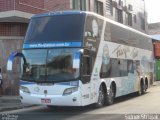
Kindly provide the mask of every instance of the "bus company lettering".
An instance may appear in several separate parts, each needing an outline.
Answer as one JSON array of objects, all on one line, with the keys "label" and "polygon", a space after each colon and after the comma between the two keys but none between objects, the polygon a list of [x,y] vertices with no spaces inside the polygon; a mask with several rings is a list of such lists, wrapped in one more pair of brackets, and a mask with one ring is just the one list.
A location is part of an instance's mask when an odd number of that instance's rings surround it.
[{"label": "bus company lettering", "polygon": [[63,47],[70,46],[70,43],[64,42],[62,43],[51,43],[37,44],[32,44],[28,47],[36,48],[40,47],[44,48],[49,47]]},{"label": "bus company lettering", "polygon": [[127,57],[127,53],[131,52],[130,51],[130,47],[119,45],[119,46],[115,48],[115,50],[111,53],[116,53],[117,57],[125,56],[126,59]]}]

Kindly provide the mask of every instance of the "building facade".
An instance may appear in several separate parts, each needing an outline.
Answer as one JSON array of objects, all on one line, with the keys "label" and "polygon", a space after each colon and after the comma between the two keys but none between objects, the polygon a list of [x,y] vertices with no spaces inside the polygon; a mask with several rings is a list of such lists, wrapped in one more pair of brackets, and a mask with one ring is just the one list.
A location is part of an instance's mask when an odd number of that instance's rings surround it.
[{"label": "building facade", "polygon": [[152,23],[148,25],[148,34],[151,35],[152,38],[158,40],[160,40],[160,23]]},{"label": "building facade", "polygon": [[40,13],[56,11],[67,10],[77,10],[90,11],[95,12],[108,18],[126,25],[145,33],[147,32],[147,24],[146,20],[147,16],[145,9],[145,5],[144,0],[0,0],[0,66],[2,69],[3,80],[3,84],[1,87],[3,88],[3,92],[1,92],[1,94],[6,95],[16,95],[18,94],[19,86],[20,64],[20,59],[18,58],[15,59],[13,68],[14,68],[13,72],[10,73],[6,71],[6,67],[8,56],[14,51],[21,51],[22,47],[23,41],[29,21],[32,15]]},{"label": "building facade", "polygon": [[71,0],[71,9],[82,10],[86,11],[90,11],[95,12],[99,14],[109,18],[113,20],[121,23],[138,30],[142,32],[147,33],[147,16],[145,8],[145,4],[144,0],[80,0]]}]

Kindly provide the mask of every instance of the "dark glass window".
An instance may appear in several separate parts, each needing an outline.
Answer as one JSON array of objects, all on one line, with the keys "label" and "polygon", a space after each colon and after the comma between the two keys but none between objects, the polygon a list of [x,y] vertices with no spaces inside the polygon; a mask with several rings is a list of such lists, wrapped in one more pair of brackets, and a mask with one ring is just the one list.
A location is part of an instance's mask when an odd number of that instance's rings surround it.
[{"label": "dark glass window", "polygon": [[[47,80],[60,80],[60,81],[64,80],[68,80],[72,79],[71,80],[79,77],[79,67],[75,68],[73,64],[74,64],[74,58],[78,50],[77,48],[72,48],[74,49],[68,48],[66,49],[51,49],[48,51],[47,64]],[[80,58],[78,58],[77,66],[80,66]]]},{"label": "dark glass window", "polygon": [[86,0],[72,0],[72,3],[73,9],[78,10],[83,10],[83,11],[87,10],[86,7]]},{"label": "dark glass window", "polygon": [[127,63],[127,68],[128,66],[127,70],[128,68],[128,73],[134,73],[134,71],[133,60],[128,60]]},{"label": "dark glass window", "polygon": [[134,23],[138,22],[137,21],[137,18],[135,14],[134,16]]},{"label": "dark glass window", "polygon": [[118,3],[119,6],[122,7],[123,7],[123,1],[121,0],[119,0]]},{"label": "dark glass window", "polygon": [[141,29],[144,30],[145,30],[145,20],[142,16],[141,18]]},{"label": "dark glass window", "polygon": [[112,0],[106,0],[106,13],[110,15],[113,15],[113,11]]},{"label": "dark glass window", "polygon": [[89,56],[84,56],[83,59],[83,75],[91,75],[91,61]]},{"label": "dark glass window", "polygon": [[103,24],[103,20],[98,18],[97,17],[88,15],[86,18],[85,29],[84,45],[85,48],[89,48],[90,49],[91,47],[91,51],[95,54],[92,55],[93,58],[92,59],[93,64],[95,61],[96,56],[100,42],[102,31]]},{"label": "dark glass window", "polygon": [[103,8],[103,3],[99,1],[96,0],[95,3],[95,12],[101,15],[104,15]]},{"label": "dark glass window", "polygon": [[132,26],[132,14],[131,13],[127,13],[128,17],[128,25],[131,26]]},{"label": "dark glass window", "polygon": [[128,74],[128,72],[127,67],[128,69],[127,64],[127,60],[124,60],[122,59],[118,61],[119,66],[119,70],[120,76],[127,76]]},{"label": "dark glass window", "polygon": [[123,11],[119,9],[117,9],[117,20],[118,22],[123,23]]},{"label": "dark glass window", "polygon": [[36,50],[24,50],[23,53],[25,57],[27,63],[22,63],[22,70],[21,77],[25,80],[33,80],[37,81],[38,80],[40,81],[45,79],[46,62],[47,52],[47,50],[41,49],[42,50],[38,49]]},{"label": "dark glass window", "polygon": [[[77,53],[79,50],[79,48],[67,48],[63,49],[63,48],[61,49],[41,49],[23,50],[23,53],[26,60],[26,63],[22,62],[21,68],[22,68],[21,78],[24,80],[37,81],[42,82],[49,81],[53,82],[60,81],[66,81],[75,80],[79,77],[80,73],[80,57],[76,57]],[[75,65],[76,63],[76,67]]]},{"label": "dark glass window", "polygon": [[152,44],[151,39],[147,37],[132,31],[131,30],[119,27],[113,24],[109,24],[107,29],[109,30],[107,30],[108,32],[108,39],[106,39],[107,41],[111,40],[111,41],[119,44],[123,44],[126,45],[140,48],[148,50],[151,50],[151,52],[153,48],[151,47],[153,47]]},{"label": "dark glass window", "polygon": [[134,71],[133,60],[129,60],[121,59],[111,58],[109,62],[107,63],[109,64],[105,64],[102,62],[100,74],[100,77],[103,78],[117,77],[121,77],[128,76],[128,73],[134,73]]},{"label": "dark glass window", "polygon": [[42,43],[51,42],[64,41],[62,42],[71,41],[81,41],[83,38],[83,33],[84,21],[85,15],[75,14],[76,15],[71,14],[73,15],[58,15],[46,17],[43,17],[33,18],[30,23],[25,39],[25,43]]},{"label": "dark glass window", "polygon": [[88,0],[87,4],[88,2],[88,11],[92,10],[91,9],[91,4],[90,0]]}]

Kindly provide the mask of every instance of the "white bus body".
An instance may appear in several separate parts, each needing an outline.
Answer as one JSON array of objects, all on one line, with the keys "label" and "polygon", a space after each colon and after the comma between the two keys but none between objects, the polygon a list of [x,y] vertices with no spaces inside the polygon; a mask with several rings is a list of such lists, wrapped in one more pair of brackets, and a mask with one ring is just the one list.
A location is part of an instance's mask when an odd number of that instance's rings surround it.
[{"label": "white bus body", "polygon": [[[143,94],[147,89],[153,80],[153,60],[152,41],[150,37],[145,34],[123,25],[91,12],[77,12],[73,11],[67,12],[58,12],[47,14],[37,15],[33,17],[30,23],[25,40],[22,53],[20,56],[23,57],[22,66],[22,76],[20,82],[20,94],[22,103],[37,104],[41,104],[51,106],[86,106],[94,103],[98,107],[108,104],[113,104],[114,98],[136,92]],[[77,41],[71,40],[59,41],[44,41],[39,41],[35,42],[35,40],[39,40],[43,37],[37,37],[36,35],[44,34],[44,36],[50,36],[43,33],[43,29],[49,30],[49,22],[57,17],[64,16],[63,21],[61,21],[62,26],[55,28],[60,31],[58,28],[66,29],[68,35],[74,35],[77,29],[81,28],[82,39]],[[66,57],[72,56],[71,64],[74,74],[74,79],[64,78],[57,78],[52,75],[58,74],[60,69],[64,67],[63,63],[70,64],[66,62]],[[64,17],[73,16],[75,15],[79,15],[83,17],[81,20],[81,25],[76,26],[80,20],[73,19],[74,22],[78,22],[73,25],[67,26],[62,24],[69,21]],[[15,54],[8,60],[10,71],[12,63],[14,57],[19,55]],[[44,18],[48,18],[42,21],[44,22],[38,25],[37,21]],[[52,57],[52,55],[59,56],[61,57]],[[74,31],[70,30],[73,26]],[[44,28],[48,25],[48,29]],[[63,73],[60,77],[64,77]],[[56,35],[59,34],[56,30]],[[60,34],[62,36],[67,34]],[[62,60],[62,53],[64,58]],[[51,27],[54,29],[54,25]],[[58,40],[59,37],[55,38]]]}]

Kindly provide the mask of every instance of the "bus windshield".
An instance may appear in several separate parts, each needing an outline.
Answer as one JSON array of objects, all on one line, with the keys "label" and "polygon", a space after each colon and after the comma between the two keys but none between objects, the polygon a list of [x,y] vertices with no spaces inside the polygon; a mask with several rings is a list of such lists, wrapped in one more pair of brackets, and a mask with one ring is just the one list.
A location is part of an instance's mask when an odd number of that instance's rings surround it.
[{"label": "bus windshield", "polygon": [[77,42],[82,41],[83,37],[83,35],[85,16],[81,14],[77,14],[73,15],[55,15],[51,16],[43,17],[32,18],[30,22],[29,27],[26,34],[25,41],[24,43],[40,43],[57,42],[65,42],[72,41]]},{"label": "bus windshield", "polygon": [[[23,50],[23,53],[25,57],[27,62],[26,63],[22,62],[21,68],[22,67],[21,79],[30,81],[41,82],[50,81],[54,82],[67,81],[75,80],[79,77],[80,73],[79,67],[80,65],[79,60],[76,63],[76,68],[74,64],[75,59],[75,55],[76,57],[79,50],[78,48],[62,48],[60,49],[41,49]],[[79,59],[81,58],[77,58]]]}]

